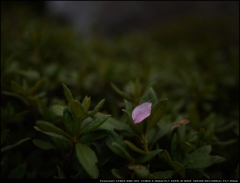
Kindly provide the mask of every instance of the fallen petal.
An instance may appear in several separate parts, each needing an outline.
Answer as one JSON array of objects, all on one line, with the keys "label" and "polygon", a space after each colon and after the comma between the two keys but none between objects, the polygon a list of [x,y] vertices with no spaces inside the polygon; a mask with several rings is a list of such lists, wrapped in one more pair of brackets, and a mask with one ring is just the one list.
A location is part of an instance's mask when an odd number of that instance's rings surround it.
[{"label": "fallen petal", "polygon": [[152,103],[146,102],[138,106],[133,110],[132,115],[133,120],[135,124],[139,123],[145,119],[150,115],[151,111],[151,109]]}]

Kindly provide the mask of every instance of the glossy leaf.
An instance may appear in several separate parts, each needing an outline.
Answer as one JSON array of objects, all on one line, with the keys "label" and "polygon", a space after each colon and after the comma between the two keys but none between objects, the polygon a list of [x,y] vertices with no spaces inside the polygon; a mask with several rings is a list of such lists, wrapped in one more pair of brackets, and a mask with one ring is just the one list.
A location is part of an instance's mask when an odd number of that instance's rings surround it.
[{"label": "glossy leaf", "polygon": [[147,177],[148,175],[149,177],[149,170],[145,167],[141,165],[131,165],[127,167],[129,168],[129,169],[134,171],[134,172],[136,176],[136,178],[142,179],[146,179]]},{"label": "glossy leaf", "polygon": [[211,151],[211,147],[212,146],[209,145],[201,147],[190,154],[189,154],[184,158],[183,163],[184,164],[185,164],[195,159],[197,159],[201,157],[206,157]]},{"label": "glossy leaf", "polygon": [[61,135],[65,137],[70,138],[70,135],[65,132],[64,131],[53,124],[48,122],[39,120],[39,121],[36,122],[36,124],[41,131],[49,132],[53,132],[53,133]]},{"label": "glossy leaf", "polygon": [[172,130],[171,129],[171,128],[173,124],[165,124],[163,125],[162,125],[160,129],[159,129],[154,137],[154,138],[151,144],[151,147],[165,135]]},{"label": "glossy leaf", "polygon": [[127,111],[123,109],[122,111],[123,111],[128,123],[132,129],[137,135],[141,135],[143,133],[141,131],[136,124],[135,125],[131,117]]},{"label": "glossy leaf", "polygon": [[222,157],[218,156],[208,156],[206,157],[200,157],[196,159],[191,159],[191,162],[190,162],[184,166],[188,169],[201,169],[206,168],[215,164],[220,163],[226,160]]},{"label": "glossy leaf", "polygon": [[173,161],[172,164],[173,169],[183,178],[185,177],[185,170],[184,165],[183,165],[177,161]]},{"label": "glossy leaf", "polygon": [[72,145],[69,138],[68,138],[64,136],[53,132],[45,131],[41,130],[39,127],[35,126],[34,125],[35,130],[36,130],[50,136],[57,138],[66,142],[67,142]]},{"label": "glossy leaf", "polygon": [[157,124],[164,114],[166,110],[167,106],[167,100],[169,99],[164,99],[160,101],[153,107],[150,115],[147,119],[148,119],[147,128],[147,132],[154,126]]},{"label": "glossy leaf", "polygon": [[75,118],[79,118],[79,120],[83,120],[85,116],[82,105],[76,100],[71,100],[69,103],[69,109],[71,110],[72,114],[74,117]]},{"label": "glossy leaf", "polygon": [[1,145],[4,143],[8,135],[9,131],[9,129],[2,131],[1,134]]},{"label": "glossy leaf", "polygon": [[157,101],[157,96],[155,92],[151,86],[144,94],[141,98],[140,101],[140,103],[149,102],[151,102],[153,106],[155,106],[158,100]]},{"label": "glossy leaf", "polygon": [[145,154],[148,153],[143,150],[137,147],[131,142],[127,140],[125,140],[124,143],[125,144],[130,148],[136,152],[140,153],[141,154]]},{"label": "glossy leaf", "polygon": [[[129,154],[127,150],[127,148],[123,141],[116,132],[112,131],[114,132],[109,132],[108,136],[105,138],[105,142],[107,145],[109,149],[110,149],[119,156],[124,158],[128,160],[132,160],[133,159]],[[116,144],[113,144],[114,143]]]},{"label": "glossy leaf", "polygon": [[63,114],[64,106],[60,105],[53,105],[49,108],[51,112],[52,111],[56,116],[63,116]]},{"label": "glossy leaf", "polygon": [[74,99],[72,95],[72,94],[68,88],[65,84],[62,84],[64,92],[64,95],[68,103],[70,103],[70,101]]},{"label": "glossy leaf", "polygon": [[125,99],[130,100],[128,101],[132,101],[132,98],[125,93],[120,90],[117,86],[112,83],[110,83],[115,92],[121,96]]},{"label": "glossy leaf", "polygon": [[87,114],[87,116],[92,116],[96,114],[103,106],[105,101],[105,99],[102,99],[95,107],[94,109]]},{"label": "glossy leaf", "polygon": [[103,124],[98,127],[98,130],[105,130],[110,131],[114,131],[114,129],[112,125],[108,123],[105,122],[110,118],[108,118]]},{"label": "glossy leaf", "polygon": [[172,165],[172,160],[168,152],[166,151],[168,150],[164,150],[161,154],[164,159],[171,165]]},{"label": "glossy leaf", "polygon": [[171,154],[173,159],[179,161],[180,163],[182,158],[181,155],[182,155],[181,152],[180,143],[181,143],[179,139],[179,135],[178,135],[175,133],[172,139],[171,148]]},{"label": "glossy leaf", "polygon": [[86,96],[83,101],[82,104],[84,112],[85,113],[89,110],[91,102],[91,97],[88,97]]},{"label": "glossy leaf", "polygon": [[69,108],[65,106],[63,111],[64,125],[66,130],[68,134],[72,135],[73,134],[74,120],[71,112]]},{"label": "glossy leaf", "polygon": [[29,140],[30,140],[30,138],[27,138],[23,139],[12,145],[4,146],[6,147],[1,148],[1,153],[2,153],[15,147]]},{"label": "glossy leaf", "polygon": [[[129,126],[130,125],[128,125],[117,120],[112,117],[109,117],[105,122],[104,124],[108,124],[112,126],[114,129],[119,130],[119,131],[124,130],[128,131],[131,130]],[[101,117],[105,115],[105,114],[99,112],[97,113],[93,116],[93,119],[96,119]],[[102,126],[101,124],[100,128]]]},{"label": "glossy leaf", "polygon": [[129,114],[131,114],[133,110],[132,104],[128,101],[124,99],[125,109]]},{"label": "glossy leaf", "polygon": [[35,145],[40,148],[46,150],[53,149],[57,149],[55,147],[52,143],[48,142],[38,139],[34,139],[33,141],[34,145]]},{"label": "glossy leaf", "polygon": [[104,123],[110,116],[111,115],[106,115],[102,117],[98,119],[97,119],[84,127],[82,130],[81,128],[80,135],[84,135],[94,130]]},{"label": "glossy leaf", "polygon": [[118,144],[119,143],[113,142],[112,145],[113,146],[117,149],[118,149],[118,150],[123,157],[130,161],[133,161],[133,159],[129,153],[125,150],[125,148]]},{"label": "glossy leaf", "polygon": [[99,176],[99,171],[96,165],[96,164],[98,161],[98,160],[93,150],[87,146],[83,144],[77,143],[75,147],[76,147],[76,154],[79,161],[85,170],[89,175],[91,177],[95,179]]},{"label": "glossy leaf", "polygon": [[154,150],[144,155],[136,160],[137,163],[141,164],[151,160],[159,153],[163,151],[164,150],[158,149],[156,150]]},{"label": "glossy leaf", "polygon": [[104,137],[108,135],[108,131],[98,130],[88,133],[87,134],[82,136],[79,141],[82,143],[87,143],[95,141]]},{"label": "glossy leaf", "polygon": [[181,144],[181,149],[185,151],[186,152],[190,152],[192,149],[193,148],[191,144],[185,141],[182,141]]},{"label": "glossy leaf", "polygon": [[112,169],[111,172],[113,176],[117,179],[126,179],[126,174],[125,176],[124,172],[121,171],[116,169]]}]

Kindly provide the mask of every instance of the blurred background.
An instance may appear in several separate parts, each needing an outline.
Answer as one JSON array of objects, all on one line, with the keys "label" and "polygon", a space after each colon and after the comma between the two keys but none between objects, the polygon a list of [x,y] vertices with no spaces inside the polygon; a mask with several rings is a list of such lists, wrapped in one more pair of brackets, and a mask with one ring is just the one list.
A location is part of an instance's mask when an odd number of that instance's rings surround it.
[{"label": "blurred background", "polygon": [[156,28],[157,27],[163,27],[172,23],[178,23],[178,26],[186,26],[180,23],[187,19],[198,21],[198,17],[206,20],[205,28],[207,33],[209,27],[207,25],[208,19],[214,18],[221,19],[221,21],[231,22],[231,23],[236,25],[236,29],[238,28],[239,12],[239,2],[235,1],[192,1],[194,2],[184,1],[158,2],[154,1],[132,1],[128,2],[116,1],[112,2],[106,1],[45,1],[37,2],[25,1],[17,2],[11,1],[12,2],[4,1],[2,4],[2,9],[7,12],[9,8],[21,6],[27,6],[33,10],[38,16],[49,15],[58,18],[72,25],[77,32],[84,35],[89,34],[93,31],[109,36],[125,33],[131,31],[142,31]]},{"label": "blurred background", "polygon": [[[36,120],[45,120],[60,125],[62,121],[48,111],[49,107],[58,104],[65,105],[62,89],[62,83],[66,84],[77,99],[81,99],[86,95],[91,96],[93,108],[101,99],[106,98],[103,111],[111,114],[115,119],[123,120],[122,109],[124,105],[123,99],[116,94],[109,83],[113,83],[130,96],[134,96],[133,90],[135,80],[139,79],[142,89],[150,84],[155,83],[153,86],[159,99],[169,98],[167,113],[163,121],[174,121],[181,118],[186,118],[190,120],[189,126],[194,130],[203,129],[200,143],[196,147],[208,144],[213,145],[212,154],[226,157],[226,162],[209,168],[208,173],[215,178],[225,178],[234,177],[236,167],[239,161],[239,148],[236,144],[239,140],[239,1],[116,1],[1,1],[1,111],[20,112],[25,109],[29,111],[29,106],[24,106],[19,100],[15,100],[17,90],[10,86],[12,80],[26,88],[26,83],[30,86],[47,81],[46,87],[37,86],[32,91],[33,96],[26,94],[23,101],[30,101],[35,97],[41,98],[30,109],[29,115],[18,119],[25,125],[18,127],[27,133],[20,132],[14,125],[12,115],[1,117],[2,129],[11,129],[13,135],[9,142],[26,137],[35,138],[37,135],[33,128]],[[21,152],[10,164],[14,166],[24,160],[29,161],[29,170],[28,177],[42,178],[51,177],[55,172],[55,160],[51,160],[51,155],[46,153],[43,157],[48,157],[51,171],[47,171],[42,159],[35,161],[36,154],[43,155],[38,150],[28,146],[26,148],[33,149],[34,153],[30,156]],[[44,110],[39,109],[40,103],[44,106]]]}]

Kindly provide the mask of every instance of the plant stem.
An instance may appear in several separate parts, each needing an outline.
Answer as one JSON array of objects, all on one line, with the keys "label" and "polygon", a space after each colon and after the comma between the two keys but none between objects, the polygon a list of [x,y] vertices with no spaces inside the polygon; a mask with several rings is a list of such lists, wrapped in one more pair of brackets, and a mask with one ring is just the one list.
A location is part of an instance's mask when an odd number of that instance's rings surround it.
[{"label": "plant stem", "polygon": [[149,152],[148,148],[146,135],[142,134],[141,139],[142,146],[144,150],[148,153]]}]

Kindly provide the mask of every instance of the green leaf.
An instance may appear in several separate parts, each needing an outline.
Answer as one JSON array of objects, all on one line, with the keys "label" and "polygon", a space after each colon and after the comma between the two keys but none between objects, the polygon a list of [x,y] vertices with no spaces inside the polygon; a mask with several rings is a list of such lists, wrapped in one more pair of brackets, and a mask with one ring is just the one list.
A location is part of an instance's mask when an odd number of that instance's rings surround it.
[{"label": "green leaf", "polygon": [[220,163],[226,160],[222,157],[218,156],[208,156],[206,157],[200,157],[196,159],[192,159],[192,162],[189,162],[189,163],[185,165],[186,169],[199,169],[206,168],[213,165],[213,164]]},{"label": "green leaf", "polygon": [[112,83],[110,83],[110,84],[116,93],[123,97],[123,98],[128,100],[131,101],[132,101],[131,97],[126,94],[123,92],[116,86]]},{"label": "green leaf", "polygon": [[145,150],[140,149],[137,147],[131,142],[127,140],[125,140],[124,143],[125,144],[130,148],[136,152],[140,153],[141,154],[145,154],[148,152],[143,151]]},{"label": "green leaf", "polygon": [[171,165],[172,165],[172,160],[168,152],[166,151],[168,150],[164,150],[161,154],[164,159]]},{"label": "green leaf", "polygon": [[152,110],[150,116],[148,118],[147,128],[146,132],[148,132],[151,128],[157,124],[164,114],[166,110],[167,106],[167,100],[169,99],[164,99],[160,101],[152,108]]},{"label": "green leaf", "polygon": [[169,132],[171,131],[171,126],[172,128],[173,124],[164,124],[166,125],[162,125],[162,126],[158,131],[154,137],[154,138],[151,144],[151,148],[157,141],[158,143],[159,139]]},{"label": "green leaf", "polygon": [[87,135],[84,135],[80,138],[80,142],[85,144],[86,143],[92,142],[102,138],[108,135],[108,131],[98,130],[92,132],[85,134]]},{"label": "green leaf", "polygon": [[66,177],[64,173],[61,169],[60,167],[56,166],[57,167],[58,175],[59,179],[66,179]]},{"label": "green leaf", "polygon": [[177,173],[183,178],[185,177],[185,170],[184,165],[183,165],[180,163],[176,161],[173,161],[172,164],[172,166]]},{"label": "green leaf", "polygon": [[87,114],[87,116],[93,116],[94,115],[102,108],[105,101],[105,99],[102,99],[95,107],[94,109]]},{"label": "green leaf", "polygon": [[226,131],[234,127],[235,125],[236,127],[236,122],[234,121],[226,125],[224,125],[215,129],[216,133],[221,133]]},{"label": "green leaf", "polygon": [[36,122],[36,124],[41,131],[49,132],[53,132],[53,133],[61,135],[67,138],[68,138],[72,137],[61,129],[57,127],[51,123],[44,121],[39,120],[39,121]]},{"label": "green leaf", "polygon": [[26,91],[16,82],[15,81],[11,81],[11,87],[13,91],[19,94],[21,94],[26,95]]},{"label": "green leaf", "polygon": [[131,103],[124,99],[125,109],[126,110],[128,114],[131,114],[133,110]]},{"label": "green leaf", "polygon": [[151,160],[152,159],[159,153],[164,150],[158,149],[153,151],[152,151],[147,154],[144,155],[136,160],[137,163],[141,164]]},{"label": "green leaf", "polygon": [[32,95],[38,92],[43,91],[46,87],[48,83],[48,79],[46,78],[42,78],[39,80],[38,81],[30,90],[31,95]]},{"label": "green leaf", "polygon": [[114,177],[118,179],[126,179],[126,176],[123,171],[118,170],[116,169],[112,169],[111,172]]},{"label": "green leaf", "polygon": [[34,145],[35,145],[40,148],[46,150],[53,149],[57,149],[55,147],[52,143],[48,142],[38,139],[34,139],[33,141]]},{"label": "green leaf", "polygon": [[65,106],[63,111],[64,125],[66,130],[68,134],[72,135],[73,133],[74,120],[71,112],[69,108]]},{"label": "green leaf", "polygon": [[2,94],[10,96],[17,97],[19,99],[27,106],[29,105],[29,101],[25,99],[26,98],[21,95],[16,93],[5,91],[1,91]]},{"label": "green leaf", "polygon": [[129,153],[125,150],[126,149],[122,147],[122,146],[115,142],[113,142],[112,145],[113,146],[117,149],[119,149],[117,150],[121,153],[119,154],[122,154],[122,158],[123,157],[130,161],[133,161],[133,159]]},{"label": "green leaf", "polygon": [[171,154],[174,160],[181,161],[182,158],[181,157],[182,154],[181,153],[180,144],[179,135],[178,135],[175,133],[172,140],[171,147]]},{"label": "green leaf", "polygon": [[[123,141],[117,133],[113,131],[114,132],[109,132],[108,136],[105,138],[105,142],[107,145],[109,149],[110,149],[119,156],[124,158],[128,160],[132,160],[133,159],[129,154],[127,150],[126,146]],[[119,147],[120,145],[120,149]]]},{"label": "green leaf", "polygon": [[103,124],[98,127],[98,130],[105,130],[110,131],[114,131],[113,126],[110,124],[105,122],[110,118],[108,118]]},{"label": "green leaf", "polygon": [[148,147],[150,147],[149,149],[151,150],[151,149],[150,145],[151,145],[155,138],[156,132],[157,134],[158,127],[155,127],[151,129],[147,134],[147,143]]},{"label": "green leaf", "polygon": [[149,170],[145,167],[141,165],[131,165],[127,167],[131,170],[134,170],[134,172],[137,178],[142,179],[147,178],[148,175],[149,177]]},{"label": "green leaf", "polygon": [[173,171],[164,171],[162,172],[158,171],[160,172],[155,172],[151,175],[153,175],[153,179],[169,179],[173,177],[171,176],[173,176],[175,172]]},{"label": "green leaf", "polygon": [[7,135],[8,137],[9,129],[2,131],[1,134],[1,146],[3,144],[6,139]]},{"label": "green leaf", "polygon": [[192,161],[201,157],[206,157],[211,151],[211,147],[212,146],[209,145],[201,147],[190,154],[186,155],[183,161],[183,163],[184,165],[188,163],[188,162],[192,162]]},{"label": "green leaf", "polygon": [[[129,129],[131,130],[129,126],[130,125],[128,125],[117,120],[112,117],[109,117],[103,125],[106,124],[112,125],[113,128],[117,130],[124,130],[128,131]],[[101,117],[105,115],[105,114],[99,112],[97,113],[93,116],[93,119],[96,119]]]},{"label": "green leaf", "polygon": [[76,146],[76,154],[79,161],[85,170],[91,177],[95,179],[99,176],[99,172],[97,167],[96,164],[98,161],[98,160],[93,150],[87,146],[83,144],[77,143]]},{"label": "green leaf", "polygon": [[123,109],[122,111],[123,111],[128,123],[132,129],[136,134],[140,136],[142,133],[141,131],[136,124],[135,125],[132,119],[132,118],[127,111]]},{"label": "green leaf", "polygon": [[67,101],[67,103],[70,103],[71,100],[74,100],[73,96],[72,95],[72,94],[68,88],[65,84],[62,84],[64,92],[64,95]]},{"label": "green leaf", "polygon": [[158,100],[157,101],[157,96],[155,92],[151,86],[144,94],[141,98],[140,101],[140,103],[149,102],[153,103],[152,104],[152,106],[155,106]]},{"label": "green leaf", "polygon": [[213,144],[221,145],[225,146],[226,145],[232,144],[238,141],[238,139],[230,139],[232,140],[224,141],[217,141]]},{"label": "green leaf", "polygon": [[25,142],[26,141],[30,140],[30,138],[26,138],[24,139],[23,139],[12,145],[4,146],[6,147],[1,148],[1,153],[2,153],[15,147]]},{"label": "green leaf", "polygon": [[97,119],[84,127],[82,130],[81,128],[80,135],[84,135],[94,130],[104,123],[110,116],[111,115],[106,115],[102,117],[98,119]]},{"label": "green leaf", "polygon": [[53,132],[45,131],[41,130],[39,127],[35,126],[34,125],[35,130],[39,131],[45,134],[59,139],[69,143],[71,145],[72,145],[69,138],[67,138],[64,136]]},{"label": "green leaf", "polygon": [[26,172],[26,163],[22,164],[16,167],[9,173],[8,178],[9,179],[22,179],[24,176]]},{"label": "green leaf", "polygon": [[63,116],[63,114],[64,106],[60,105],[53,105],[49,108],[51,112],[52,111],[56,116]]},{"label": "green leaf", "polygon": [[10,120],[12,122],[18,122],[24,120],[25,116],[30,112],[28,110],[24,110],[24,111],[18,113],[13,116],[12,117]]},{"label": "green leaf", "polygon": [[185,151],[186,152],[190,152],[192,149],[193,148],[191,144],[185,141],[182,141],[181,144],[181,149]]},{"label": "green leaf", "polygon": [[79,118],[80,121],[84,119],[85,117],[85,116],[81,103],[76,100],[71,100],[69,103],[69,107],[71,111],[73,116],[75,117],[73,118]]},{"label": "green leaf", "polygon": [[83,101],[82,104],[84,112],[85,113],[87,113],[88,109],[89,110],[91,102],[91,97],[88,97],[86,96]]}]

